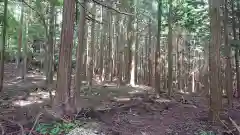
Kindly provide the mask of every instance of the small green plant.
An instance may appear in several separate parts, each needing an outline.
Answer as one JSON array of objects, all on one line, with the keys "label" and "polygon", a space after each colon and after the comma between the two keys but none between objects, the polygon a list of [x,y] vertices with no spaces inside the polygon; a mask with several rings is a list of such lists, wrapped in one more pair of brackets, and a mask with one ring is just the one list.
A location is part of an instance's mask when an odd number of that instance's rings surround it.
[{"label": "small green plant", "polygon": [[39,123],[36,127],[35,131],[41,134],[48,135],[57,135],[66,134],[68,133],[73,129],[82,125],[81,124],[79,121],[75,121],[70,123],[62,122],[55,122],[47,124],[48,123]]},{"label": "small green plant", "polygon": [[201,130],[199,134],[200,135],[217,135],[212,131],[205,131]]}]

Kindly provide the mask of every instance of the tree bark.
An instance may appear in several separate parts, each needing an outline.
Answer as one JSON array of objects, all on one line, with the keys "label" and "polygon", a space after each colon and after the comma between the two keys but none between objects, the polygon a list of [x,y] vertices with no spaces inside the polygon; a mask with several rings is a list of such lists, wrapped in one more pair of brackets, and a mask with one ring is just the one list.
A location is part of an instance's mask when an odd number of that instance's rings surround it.
[{"label": "tree bark", "polygon": [[168,96],[170,97],[172,94],[172,90],[173,76],[172,72],[173,66],[173,60],[172,49],[173,51],[172,42],[172,0],[169,0],[169,7],[168,22],[168,29],[169,27],[168,36],[168,84],[167,82],[168,86]]},{"label": "tree bark", "polygon": [[155,63],[154,67],[155,65],[154,71],[155,69],[155,89],[158,93],[159,94],[161,93],[160,86],[160,75],[161,77],[160,73],[161,75],[160,71],[161,73],[160,66],[160,44],[161,28],[161,24],[162,8],[161,10],[162,6],[162,1],[160,0],[158,2],[158,26],[157,37],[157,41],[155,53]]},{"label": "tree bark", "polygon": [[[91,42],[89,48],[91,50],[87,50],[89,51],[88,61],[87,65],[88,63],[88,76],[89,88],[91,91],[92,87],[93,71],[93,58],[94,52],[95,36],[95,32],[94,34],[95,26],[95,21],[92,21],[91,30]],[[92,7],[92,18],[96,19],[95,18],[96,10],[96,6],[95,3]]]},{"label": "tree bark", "polygon": [[75,106],[77,105],[81,90],[81,86],[83,79],[84,70],[83,69],[83,60],[84,44],[85,26],[86,20],[85,15],[86,17],[86,10],[84,9],[86,6],[86,0],[81,0],[82,6],[78,7],[80,8],[80,15],[78,27],[78,43],[76,55],[77,60],[76,63],[76,68],[75,85],[75,95],[74,93]]},{"label": "tree bark", "polygon": [[226,79],[226,89],[228,100],[228,104],[231,109],[232,106],[232,102],[233,104],[232,98],[233,94],[232,92],[233,88],[232,83],[233,79],[232,81],[232,73],[231,56],[231,46],[228,42],[228,26],[227,28],[228,22],[228,0],[224,0],[224,38],[226,50],[226,55],[225,53],[226,57],[225,56],[226,60],[226,67],[225,71]]},{"label": "tree bark", "polygon": [[[239,59],[240,52],[240,48],[238,45],[235,49],[235,56],[236,70],[236,78],[237,80],[236,81],[238,93],[238,98],[240,98],[240,72],[239,74],[240,70],[240,69],[239,65],[240,67]],[[238,1],[237,4],[237,10],[240,11],[240,6]],[[239,32],[240,28],[240,26],[238,30],[239,34],[238,38],[240,41],[240,30]],[[240,16],[238,16],[238,22],[240,25]]]},{"label": "tree bark", "polygon": [[219,117],[222,100],[221,102],[221,95],[222,95],[221,91],[219,87],[219,80],[220,52],[220,35],[221,31],[220,22],[219,17],[220,19],[220,3],[217,1],[219,0],[211,0],[210,7],[210,24],[211,36],[209,53],[209,57],[210,61],[209,61],[210,81],[210,105],[209,116],[212,121],[213,122],[217,122],[219,121]]},{"label": "tree bark", "polygon": [[0,92],[1,92],[3,88],[3,84],[4,68],[4,57],[5,47],[6,41],[7,25],[8,21],[7,20],[7,12],[8,4],[8,0],[4,0],[4,9],[3,22],[2,37],[2,46],[0,46]]},{"label": "tree bark", "polygon": [[72,54],[74,25],[75,17],[75,0],[64,0],[63,13],[63,18],[61,34],[61,39],[59,57],[59,64],[57,80],[57,88],[56,93],[55,104],[54,108],[62,104],[66,104],[66,107],[60,109],[64,109],[67,111],[71,111],[66,109],[69,108],[70,104],[70,90],[71,82],[72,62]]},{"label": "tree bark", "polygon": [[46,81],[49,87],[53,82],[53,62],[54,46],[54,24],[55,8],[55,0],[51,0],[50,3],[50,17],[49,24],[50,24],[49,28],[49,32],[48,47],[48,62],[47,66],[48,64],[48,68],[47,72],[48,70]]},{"label": "tree bark", "polygon": [[135,72],[136,68],[137,64],[136,66],[136,60],[135,62],[136,58],[134,58],[138,56],[136,54],[138,47],[137,49],[136,42],[136,24],[137,26],[136,17],[136,0],[132,0],[131,3],[132,3],[131,6],[130,10],[131,10],[130,12],[134,14],[134,16],[130,16],[129,21],[130,24],[131,22],[129,29],[130,27],[129,32],[129,46],[132,48],[129,50],[133,50],[131,52],[131,62],[130,60],[131,65],[130,84],[134,86],[136,82],[135,78],[136,78]]}]

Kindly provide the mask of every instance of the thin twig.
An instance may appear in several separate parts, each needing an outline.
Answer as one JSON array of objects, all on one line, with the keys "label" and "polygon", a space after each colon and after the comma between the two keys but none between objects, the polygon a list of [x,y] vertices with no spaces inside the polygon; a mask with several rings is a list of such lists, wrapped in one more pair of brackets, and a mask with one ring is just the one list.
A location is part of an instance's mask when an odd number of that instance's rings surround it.
[{"label": "thin twig", "polygon": [[4,126],[3,128],[2,124],[0,124],[1,132],[2,130],[2,135],[6,134],[5,133],[4,130]]},{"label": "thin twig", "polygon": [[237,130],[238,130],[238,131],[240,135],[240,128],[236,123],[235,121],[230,118],[232,117],[229,117],[229,119]]},{"label": "thin twig", "polygon": [[122,14],[130,16],[134,16],[134,14],[120,11],[106,4],[96,0],[92,0],[93,2],[99,5],[101,5],[101,6],[114,11],[120,14]]},{"label": "thin twig", "polygon": [[36,117],[34,124],[29,133],[29,135],[31,135],[31,134],[35,127],[38,122],[38,121],[40,117],[43,113],[39,113]]}]

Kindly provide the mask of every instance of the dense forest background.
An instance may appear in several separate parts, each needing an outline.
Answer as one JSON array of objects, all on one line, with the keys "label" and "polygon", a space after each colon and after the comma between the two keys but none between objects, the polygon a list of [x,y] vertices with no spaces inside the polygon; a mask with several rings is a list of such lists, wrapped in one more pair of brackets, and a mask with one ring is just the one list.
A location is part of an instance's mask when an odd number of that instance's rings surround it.
[{"label": "dense forest background", "polygon": [[[0,93],[8,93],[9,83],[13,84],[10,78],[17,78],[23,81],[19,86],[26,86],[28,82],[36,80],[35,74],[42,77],[42,84],[33,87],[46,91],[49,96],[48,108],[58,114],[51,116],[57,119],[61,119],[67,115],[70,119],[84,110],[83,93],[102,93],[97,90],[106,91],[113,86],[119,92],[123,92],[123,89],[137,89],[148,88],[147,93],[152,92],[156,99],[163,97],[171,101],[175,100],[183,104],[194,104],[189,98],[201,97],[199,104],[205,104],[208,111],[208,120],[214,123],[222,123],[222,114],[225,110],[230,122],[236,131],[240,132],[237,119],[233,120],[229,110],[237,107],[240,90],[239,58],[240,54],[240,1],[235,0],[112,0],[1,0],[0,4],[0,33],[1,37],[0,60]],[[15,94],[19,91],[17,87],[12,86]],[[7,98],[11,99],[10,93]],[[31,81],[29,75],[33,76]],[[176,97],[180,94],[180,98]]]}]

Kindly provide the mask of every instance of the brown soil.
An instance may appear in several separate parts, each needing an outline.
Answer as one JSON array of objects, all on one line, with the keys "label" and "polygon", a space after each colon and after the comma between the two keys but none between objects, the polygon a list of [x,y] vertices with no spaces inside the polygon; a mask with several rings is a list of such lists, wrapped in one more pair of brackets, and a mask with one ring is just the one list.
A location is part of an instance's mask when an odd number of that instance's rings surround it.
[{"label": "brown soil", "polygon": [[[208,103],[206,98],[202,97],[188,95],[184,95],[185,99],[187,99],[187,104],[179,102],[181,95],[176,93],[173,99],[168,100],[164,94],[157,98],[151,88],[140,86],[134,88],[126,86],[123,86],[119,88],[113,84],[108,86],[103,86],[96,83],[91,92],[86,88],[83,93],[79,105],[84,108],[92,108],[96,114],[89,114],[90,117],[100,123],[100,132],[110,135],[196,135],[200,135],[200,131],[212,131],[216,134],[220,135],[225,131],[235,129],[229,124],[227,113],[224,113],[220,119],[222,123],[213,126],[207,121],[208,109]],[[44,110],[43,107],[49,104],[49,99],[44,94],[49,93],[45,90],[41,88],[44,86],[44,78],[40,73],[30,72],[25,80],[17,79],[16,69],[14,64],[5,64],[5,70],[4,81],[5,83],[3,92],[0,95],[1,108],[0,109],[0,130],[7,134],[11,133],[18,134],[21,132],[29,132],[37,116]],[[240,124],[240,111],[237,107],[239,102],[236,99],[235,104],[235,109],[229,110],[228,115],[235,120],[237,124]],[[54,119],[46,118],[44,114],[39,120],[50,121]],[[87,116],[79,114],[78,119],[81,119]],[[33,134],[37,135],[33,130]]]}]

